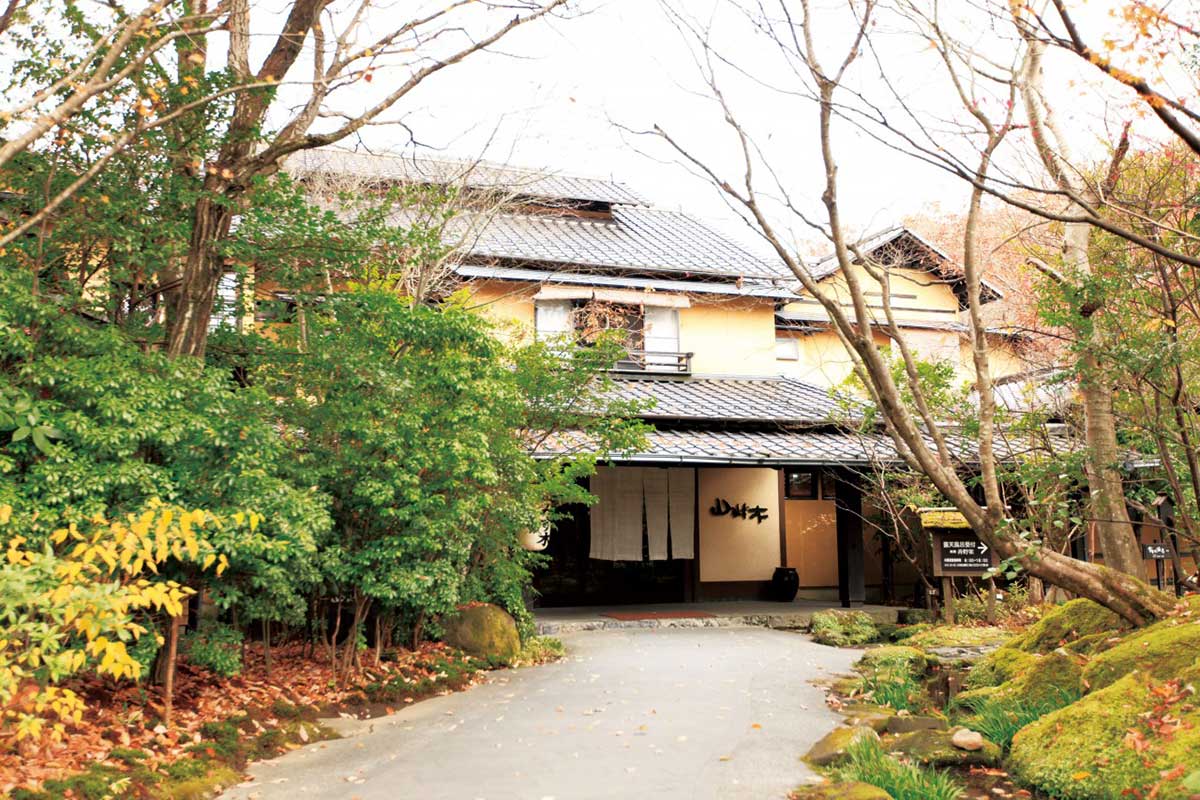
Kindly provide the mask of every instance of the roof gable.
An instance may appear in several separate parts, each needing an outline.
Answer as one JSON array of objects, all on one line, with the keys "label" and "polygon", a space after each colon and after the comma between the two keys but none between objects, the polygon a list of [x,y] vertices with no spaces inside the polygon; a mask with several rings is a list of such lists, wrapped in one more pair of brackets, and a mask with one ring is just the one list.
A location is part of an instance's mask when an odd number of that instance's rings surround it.
[{"label": "roof gable", "polygon": [[[961,268],[949,255],[920,235],[904,226],[896,226],[865,237],[852,245],[869,257],[876,257],[884,261],[901,261],[904,267],[926,270],[942,279],[956,295],[961,309],[967,308],[966,282]],[[808,271],[817,281],[824,281],[841,271],[836,254],[829,254],[816,261],[806,265]],[[981,282],[982,302],[987,303],[1003,298],[1003,292],[985,280]]]}]

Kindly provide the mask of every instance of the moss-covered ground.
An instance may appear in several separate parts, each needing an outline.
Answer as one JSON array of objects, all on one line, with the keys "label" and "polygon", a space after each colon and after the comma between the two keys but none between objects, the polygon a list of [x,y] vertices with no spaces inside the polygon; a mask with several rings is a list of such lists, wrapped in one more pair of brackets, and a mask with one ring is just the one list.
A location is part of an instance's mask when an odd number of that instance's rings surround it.
[{"label": "moss-covered ground", "polygon": [[[984,734],[991,755],[1004,754],[1000,770],[986,770],[1008,797],[1017,791],[1004,771],[1035,796],[1072,800],[1123,800],[1128,797],[1200,799],[1200,596],[1192,596],[1169,617],[1143,629],[1132,630],[1116,616],[1091,601],[1077,600],[1046,610],[1041,617],[970,667],[960,690],[944,709],[950,723]],[[861,677],[836,683],[835,692],[853,687],[855,692],[842,700],[847,718],[866,718],[849,701],[888,702],[884,686],[924,675],[930,683],[957,684],[962,676],[957,665],[942,663],[930,652],[942,647],[970,646],[989,636],[944,626],[921,627],[896,645],[868,649],[856,667]],[[908,753],[915,741],[949,736],[944,730],[894,736],[884,724],[881,731],[883,750],[907,764],[938,763],[923,752]],[[944,700],[935,693],[903,699],[920,713],[936,713]],[[975,786],[974,775],[961,769],[956,772],[969,797],[984,797],[997,786]]]}]

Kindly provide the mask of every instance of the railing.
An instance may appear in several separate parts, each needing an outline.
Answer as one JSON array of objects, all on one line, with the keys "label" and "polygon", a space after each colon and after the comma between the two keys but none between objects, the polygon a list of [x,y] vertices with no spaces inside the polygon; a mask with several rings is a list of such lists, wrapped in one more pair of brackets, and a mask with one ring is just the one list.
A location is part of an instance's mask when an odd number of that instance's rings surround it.
[{"label": "railing", "polygon": [[646,372],[680,374],[691,374],[691,366],[692,352],[656,352],[641,350],[629,350],[626,357],[618,361],[612,371],[627,372]]}]

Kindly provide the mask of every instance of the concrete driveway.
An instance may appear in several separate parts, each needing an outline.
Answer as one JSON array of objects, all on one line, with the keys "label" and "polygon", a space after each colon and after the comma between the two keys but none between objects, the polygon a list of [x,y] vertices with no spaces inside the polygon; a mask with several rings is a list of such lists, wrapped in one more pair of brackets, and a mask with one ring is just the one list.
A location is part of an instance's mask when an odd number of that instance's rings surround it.
[{"label": "concrete driveway", "polygon": [[806,636],[761,628],[627,629],[592,631],[563,636],[569,652],[565,661],[539,667],[493,673],[487,683],[469,691],[425,701],[389,717],[343,724],[347,739],[312,745],[251,767],[252,780],[223,794],[226,799],[339,798],[366,800],[472,800],[612,798],[781,798],[812,774],[799,758],[809,746],[841,721],[823,703],[823,692],[808,681],[847,671],[857,654],[813,644]]}]

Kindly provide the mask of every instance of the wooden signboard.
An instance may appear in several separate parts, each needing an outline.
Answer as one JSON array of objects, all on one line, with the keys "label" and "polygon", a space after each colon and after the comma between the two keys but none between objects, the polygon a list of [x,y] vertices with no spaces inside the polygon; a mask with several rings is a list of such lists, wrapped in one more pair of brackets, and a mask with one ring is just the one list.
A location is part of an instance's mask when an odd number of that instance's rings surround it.
[{"label": "wooden signboard", "polygon": [[977,576],[983,575],[999,564],[995,553],[972,532],[968,530],[932,530],[934,554],[933,563],[934,575],[938,577]]},{"label": "wooden signboard", "polygon": [[1142,545],[1142,550],[1143,558],[1147,559],[1162,560],[1167,560],[1172,558],[1173,554],[1171,545],[1164,542],[1155,542]]}]

